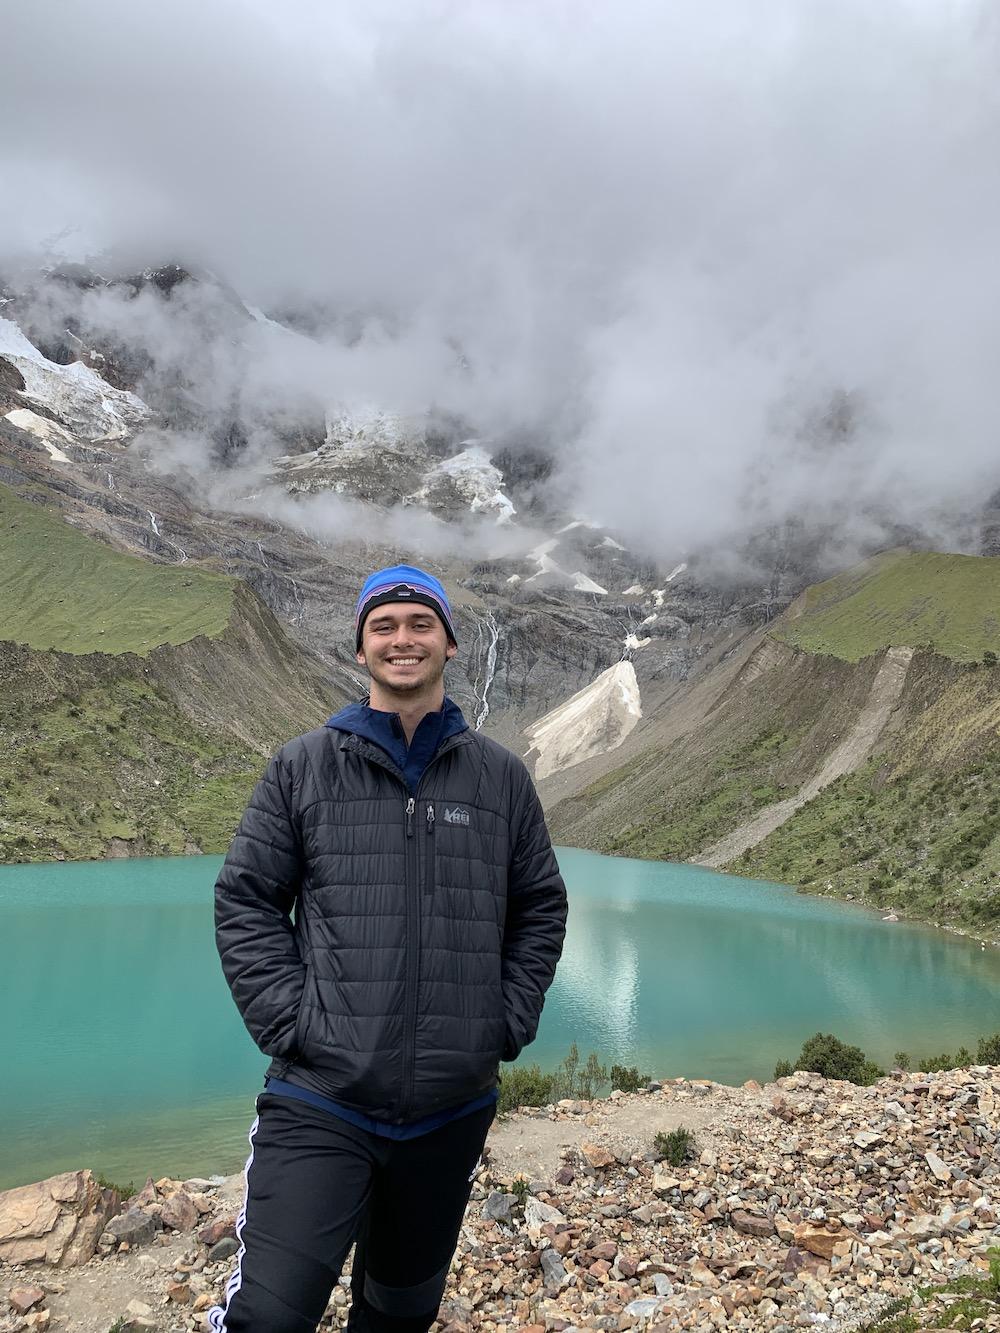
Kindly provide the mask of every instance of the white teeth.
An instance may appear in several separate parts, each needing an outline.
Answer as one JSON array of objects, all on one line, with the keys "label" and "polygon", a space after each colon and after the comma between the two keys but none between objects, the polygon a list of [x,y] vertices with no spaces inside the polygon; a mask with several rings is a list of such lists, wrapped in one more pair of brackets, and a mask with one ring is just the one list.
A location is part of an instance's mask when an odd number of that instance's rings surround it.
[{"label": "white teeth", "polygon": [[414,665],[418,663],[419,659],[415,658],[390,658],[389,660],[391,664],[398,665]]}]

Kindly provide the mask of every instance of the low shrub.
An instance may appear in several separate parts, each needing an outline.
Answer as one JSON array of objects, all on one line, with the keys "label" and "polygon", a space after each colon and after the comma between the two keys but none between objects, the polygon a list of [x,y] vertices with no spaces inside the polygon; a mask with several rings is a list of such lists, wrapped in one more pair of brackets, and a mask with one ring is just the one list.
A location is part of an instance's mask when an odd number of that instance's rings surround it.
[{"label": "low shrub", "polygon": [[664,1159],[675,1167],[679,1167],[693,1156],[695,1148],[694,1134],[686,1128],[681,1127],[668,1132],[657,1132],[653,1142],[653,1147],[659,1158]]},{"label": "low shrub", "polygon": [[511,1112],[522,1106],[544,1106],[554,1100],[553,1092],[555,1077],[552,1073],[545,1074],[536,1063],[530,1066],[513,1066],[503,1071],[499,1087],[498,1111],[502,1113]]},{"label": "low shrub", "polygon": [[625,1067],[615,1064],[611,1066],[610,1077],[612,1090],[618,1090],[628,1093],[633,1093],[646,1086],[650,1080],[648,1075],[640,1073],[637,1067]]},{"label": "low shrub", "polygon": [[786,1076],[796,1070],[815,1072],[826,1078],[848,1081],[861,1085],[867,1086],[884,1076],[885,1071],[868,1059],[860,1047],[847,1045],[831,1034],[817,1033],[804,1043],[798,1059],[792,1067],[788,1061],[779,1061],[775,1068],[775,1078]]}]

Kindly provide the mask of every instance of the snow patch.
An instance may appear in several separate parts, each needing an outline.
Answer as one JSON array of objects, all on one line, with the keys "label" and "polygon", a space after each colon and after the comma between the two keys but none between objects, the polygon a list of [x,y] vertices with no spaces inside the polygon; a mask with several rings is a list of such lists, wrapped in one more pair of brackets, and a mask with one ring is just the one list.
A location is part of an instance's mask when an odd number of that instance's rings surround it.
[{"label": "snow patch", "polygon": [[468,502],[472,512],[494,513],[498,524],[510,522],[516,511],[511,501],[502,491],[503,474],[493,463],[488,453],[481,446],[465,441],[467,446],[458,454],[439,463],[427,475],[424,484],[413,498],[419,501],[427,498],[436,478],[444,476],[451,478],[457,491]]},{"label": "snow patch", "polygon": [[602,547],[606,547],[615,549],[619,551],[626,551],[626,547],[609,536],[605,536],[599,545]]},{"label": "snow patch", "polygon": [[89,367],[78,361],[64,366],[48,360],[25,336],[18,326],[9,320],[0,317],[0,354],[17,366],[25,382],[24,396],[44,404],[64,421],[76,434],[89,441],[123,439],[151,414],[151,408],[135,395],[115,388]]},{"label": "snow patch", "polygon": [[644,594],[644,588],[638,584],[634,584],[624,590],[622,595],[631,596],[639,596]]},{"label": "snow patch", "polygon": [[73,436],[53,422],[27,409],[15,409],[5,413],[5,418],[19,429],[36,437],[55,461],[70,463],[70,458],[53,442],[57,439],[70,444],[75,443]]},{"label": "snow patch", "polygon": [[580,571],[575,571],[571,577],[574,579],[573,586],[575,590],[593,593],[603,595],[607,595],[607,589],[602,587]]},{"label": "snow patch", "polygon": [[630,632],[624,639],[624,646],[627,651],[633,651],[641,648],[647,645],[651,642],[651,638],[647,637],[640,640],[634,632]]},{"label": "snow patch", "polygon": [[554,575],[571,583],[574,590],[588,592],[601,595],[607,595],[607,591],[581,571],[569,572],[552,559],[549,553],[559,545],[558,538],[552,538],[540,544],[527,553],[525,558],[536,562],[539,567],[535,573],[527,578],[524,582],[529,583],[547,574]]},{"label": "snow patch", "polygon": [[640,694],[634,666],[628,659],[620,661],[602,673],[589,685],[525,730],[531,746],[526,757],[535,756],[535,777],[540,779],[621,746],[642,716]]}]

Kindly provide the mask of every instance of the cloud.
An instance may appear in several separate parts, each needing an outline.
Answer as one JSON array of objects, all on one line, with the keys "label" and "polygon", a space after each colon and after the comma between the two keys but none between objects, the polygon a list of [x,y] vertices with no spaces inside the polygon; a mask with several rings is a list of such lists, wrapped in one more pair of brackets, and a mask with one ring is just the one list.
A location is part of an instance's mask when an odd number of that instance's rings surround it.
[{"label": "cloud", "polygon": [[997,407],[993,363],[1000,340],[1000,177],[999,15],[986,1],[807,4],[794,0],[600,4],[409,0],[342,7],[292,0],[279,8],[254,0],[178,0],[169,7],[100,0],[86,6],[22,1],[4,21],[10,60],[3,93],[8,127],[0,157],[6,196],[18,202],[0,229],[0,252],[52,250],[143,264],[172,259],[205,265],[257,306],[326,310],[330,323],[309,348],[259,328],[237,336],[221,324],[200,332],[197,299],[161,318],[150,299],[126,313],[200,394],[268,409],[374,402],[405,412],[437,405],[493,436],[526,429],[558,452],[555,484],[570,506],[631,530],[653,554],[726,541],[755,526],[801,516],[868,528],[874,509],[956,540],[958,516],[996,482]]}]

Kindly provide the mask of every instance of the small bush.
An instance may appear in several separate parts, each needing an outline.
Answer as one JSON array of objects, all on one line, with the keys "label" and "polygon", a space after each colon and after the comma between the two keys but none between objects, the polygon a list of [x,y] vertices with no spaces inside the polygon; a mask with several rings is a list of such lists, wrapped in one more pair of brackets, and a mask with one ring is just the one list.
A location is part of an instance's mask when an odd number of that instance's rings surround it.
[{"label": "small bush", "polygon": [[515,1066],[505,1070],[502,1075],[499,1088],[498,1111],[504,1113],[513,1111],[522,1106],[544,1106],[554,1100],[553,1093],[555,1077],[552,1073],[544,1074],[536,1063],[528,1067]]},{"label": "small bush", "polygon": [[134,1182],[130,1181],[124,1185],[114,1182],[99,1174],[96,1178],[96,1182],[99,1188],[116,1191],[123,1202],[137,1193]]},{"label": "small bush", "polygon": [[903,1051],[899,1051],[894,1054],[895,1067],[904,1071],[909,1071],[911,1068],[911,1058],[908,1052]]},{"label": "small bush", "polygon": [[636,1066],[624,1067],[616,1064],[611,1066],[610,1077],[612,1090],[620,1090],[627,1093],[633,1093],[646,1086],[650,1080],[648,1075],[641,1074]]},{"label": "small bush", "polygon": [[[817,1033],[804,1044],[793,1069],[817,1073],[826,1078],[849,1081],[866,1087],[884,1075],[885,1071],[868,1059],[860,1047],[847,1045],[831,1034]],[[787,1061],[779,1061],[775,1070],[775,1078],[789,1074],[794,1071]]]},{"label": "small bush", "polygon": [[512,1180],[511,1191],[516,1197],[517,1205],[523,1209],[525,1203],[531,1192],[528,1180],[524,1177],[519,1175]]},{"label": "small bush", "polygon": [[989,1037],[979,1039],[977,1054],[977,1063],[988,1065],[1000,1065],[1000,1030]]},{"label": "small bush", "polygon": [[682,1127],[668,1132],[657,1132],[653,1144],[654,1150],[660,1158],[667,1160],[672,1166],[679,1167],[693,1155],[695,1146],[694,1136],[691,1131]]}]

